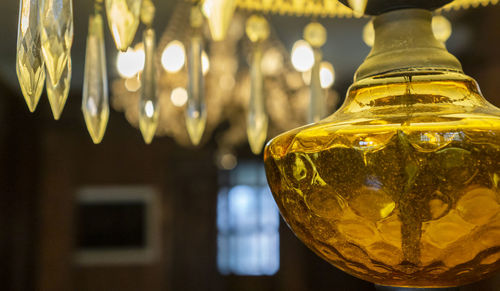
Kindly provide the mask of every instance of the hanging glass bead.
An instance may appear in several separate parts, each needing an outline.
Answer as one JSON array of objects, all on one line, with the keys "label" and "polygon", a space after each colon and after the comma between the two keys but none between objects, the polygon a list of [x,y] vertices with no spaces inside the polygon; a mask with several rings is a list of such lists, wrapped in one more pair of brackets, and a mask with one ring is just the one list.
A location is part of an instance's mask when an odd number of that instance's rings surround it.
[{"label": "hanging glass bead", "polygon": [[265,99],[263,87],[263,78],[262,71],[260,66],[262,58],[262,50],[259,46],[253,50],[251,70],[251,88],[250,99],[247,118],[247,136],[252,152],[257,155],[261,152],[267,136],[268,124],[268,118],[265,105]]},{"label": "hanging glass bead", "polygon": [[202,62],[203,40],[200,32],[200,28],[203,23],[203,18],[198,7],[193,7],[191,11],[191,25],[194,30],[190,40],[188,60],[188,98],[185,113],[186,125],[189,137],[194,145],[198,145],[200,143],[206,124],[207,117],[204,91],[204,79],[202,69]]},{"label": "hanging glass bead", "polygon": [[251,86],[250,98],[247,117],[247,136],[252,152],[257,155],[261,152],[267,136],[268,124],[268,116],[266,111],[264,91],[264,81],[261,67],[262,59],[262,42],[269,37],[269,27],[267,21],[262,16],[253,15],[247,20],[246,27],[246,34],[253,44],[252,55],[252,60],[250,68]]},{"label": "hanging glass bead", "polygon": [[314,47],[314,64],[311,70],[310,91],[310,101],[308,113],[308,123],[319,122],[324,116],[325,108],[326,104],[325,99],[324,92],[321,86],[320,73],[320,66],[322,58],[322,54],[320,49]]},{"label": "hanging glass bead", "polygon": [[213,41],[220,41],[224,40],[226,35],[234,13],[236,1],[234,0],[205,0],[202,7],[204,15],[206,16]]},{"label": "hanging glass bead", "polygon": [[156,92],[156,77],[155,58],[154,60],[156,46],[155,41],[155,33],[153,29],[149,28],[144,31],[143,39],[145,55],[145,63],[141,81],[142,82],[139,106],[139,123],[141,132],[145,142],[149,145],[151,143],[157,128],[159,120],[159,104]]},{"label": "hanging glass bead", "polygon": [[100,143],[104,135],[109,116],[108,92],[106,66],[106,60],[104,42],[102,14],[96,8],[96,13],[90,16],[89,23],[89,30],[87,38],[87,42],[85,66],[83,91],[82,108],[83,113],[88,130],[93,141],[96,144]]},{"label": "hanging glass bead", "polygon": [[30,111],[33,112],[38,104],[43,88],[45,80],[45,71],[43,58],[41,54],[41,32],[38,25],[39,19],[39,11],[38,0],[20,0],[20,6],[18,32],[17,46],[16,67],[16,71],[22,93]]},{"label": "hanging glass bead", "polygon": [[324,93],[321,86],[320,73],[320,66],[322,59],[322,53],[320,47],[323,46],[326,41],[326,30],[319,22],[312,22],[306,26],[304,30],[304,39],[313,47],[314,57],[314,62],[311,69],[310,92],[310,104],[308,112],[308,122],[310,123],[320,121],[324,116],[326,103]]},{"label": "hanging glass bead", "polygon": [[142,2],[142,0],[105,0],[108,23],[117,48],[124,53],[133,41],[139,24]]},{"label": "hanging glass bead", "polygon": [[59,120],[61,114],[65,105],[69,92],[71,80],[72,72],[72,65],[71,58],[68,58],[67,65],[55,87],[50,79],[50,74],[47,78],[47,94],[53,115],[55,120]]},{"label": "hanging glass bead", "polygon": [[72,0],[40,0],[40,19],[41,39],[42,54],[44,59],[47,72],[50,76],[52,85],[56,86],[63,72],[67,67],[67,61],[69,57],[73,41],[73,11]]}]

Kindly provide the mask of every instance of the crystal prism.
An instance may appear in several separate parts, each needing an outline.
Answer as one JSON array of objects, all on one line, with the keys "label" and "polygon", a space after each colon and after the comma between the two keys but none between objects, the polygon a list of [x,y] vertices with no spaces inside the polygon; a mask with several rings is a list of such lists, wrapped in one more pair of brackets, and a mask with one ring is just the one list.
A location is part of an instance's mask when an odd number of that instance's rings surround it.
[{"label": "crystal prism", "polygon": [[50,79],[50,74],[47,78],[47,94],[48,98],[52,111],[55,120],[59,120],[61,114],[65,105],[69,92],[72,73],[72,67],[71,58],[68,58],[66,67],[61,76],[55,87]]},{"label": "crystal prism", "polygon": [[257,155],[261,152],[267,136],[268,124],[268,118],[265,106],[265,98],[263,90],[263,77],[261,68],[262,52],[259,44],[254,48],[251,69],[251,89],[247,120],[247,136],[252,152]]},{"label": "crystal prism", "polygon": [[153,29],[150,28],[144,31],[143,39],[145,55],[145,63],[141,81],[142,81],[141,92],[139,106],[139,123],[141,132],[145,142],[149,145],[151,143],[157,128],[159,120],[159,104],[156,92],[156,79],[155,56],[156,45],[155,42],[155,33]]},{"label": "crystal prism", "polygon": [[87,39],[86,57],[85,64],[83,91],[82,109],[87,128],[95,145],[100,143],[104,135],[109,116],[109,111],[106,63],[103,29],[103,22],[101,14],[90,15],[89,24],[89,29]]},{"label": "crystal prism", "polygon": [[142,0],[106,0],[105,3],[107,15],[108,23],[117,48],[121,51],[126,51],[133,41],[140,21],[140,17],[142,2]]},{"label": "crystal prism", "polygon": [[41,35],[42,53],[45,63],[47,72],[50,76],[51,81],[54,86],[58,83],[61,76],[67,65],[67,60],[70,56],[70,53],[73,41],[73,13],[72,0],[40,0],[40,25]]},{"label": "crystal prism", "polygon": [[325,101],[324,92],[321,86],[320,73],[320,67],[322,56],[320,49],[316,48],[314,50],[315,61],[311,70],[310,91],[310,101],[308,115],[308,122],[311,123],[320,121],[324,117],[325,105],[326,107]]},{"label": "crystal prism", "polygon": [[206,16],[209,26],[213,41],[219,41],[224,40],[227,33],[228,28],[233,16],[235,8],[235,0],[205,0],[202,7],[204,15]]},{"label": "crystal prism", "polygon": [[38,104],[43,88],[45,80],[45,73],[44,62],[41,53],[41,38],[38,24],[39,18],[39,11],[38,0],[21,0],[20,5],[19,21],[17,45],[16,71],[22,93],[30,111],[33,112]]},{"label": "crystal prism", "polygon": [[201,36],[193,36],[191,39],[191,44],[188,59],[188,73],[189,77],[188,92],[188,97],[185,115],[187,130],[190,138],[193,144],[197,146],[200,142],[206,125],[207,118],[204,91],[204,82],[202,68],[202,60],[201,62],[203,46]]}]

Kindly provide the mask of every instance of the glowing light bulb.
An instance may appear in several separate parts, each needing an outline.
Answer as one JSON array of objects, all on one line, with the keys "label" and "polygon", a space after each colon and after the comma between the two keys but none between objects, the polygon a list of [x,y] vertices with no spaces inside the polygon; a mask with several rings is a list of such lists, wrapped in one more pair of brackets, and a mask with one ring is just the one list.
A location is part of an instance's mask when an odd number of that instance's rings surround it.
[{"label": "glowing light bulb", "polygon": [[307,42],[303,40],[298,40],[294,45],[292,51],[291,58],[292,64],[297,71],[303,72],[307,71],[311,69],[314,63],[314,53],[311,47]]},{"label": "glowing light bulb", "polygon": [[441,15],[434,15],[432,19],[432,28],[434,35],[438,41],[445,43],[451,35],[452,31],[452,27],[450,22],[448,19]]},{"label": "glowing light bulb", "polygon": [[174,105],[174,106],[181,107],[185,105],[187,101],[188,97],[188,95],[186,89],[179,87],[173,90],[170,97],[171,100]]},{"label": "glowing light bulb", "polygon": [[119,52],[117,58],[117,70],[120,76],[124,78],[131,78],[138,74],[139,72],[143,70],[145,57],[144,50],[140,48],[136,50],[130,48],[125,52]]},{"label": "glowing light bulb", "polygon": [[202,54],[202,71],[203,75],[206,75],[208,72],[210,68],[210,65],[209,58],[205,51],[203,51]]},{"label": "glowing light bulb", "polygon": [[237,164],[237,159],[235,155],[229,152],[222,154],[219,161],[220,165],[221,168],[225,170],[231,170],[235,168]]},{"label": "glowing light bulb", "polygon": [[[132,92],[137,92],[141,87],[141,82],[140,78],[136,77],[131,77],[133,78],[128,78],[126,79],[124,84],[127,91]],[[137,76],[139,76],[138,74]]]},{"label": "glowing light bulb", "polygon": [[145,106],[145,110],[146,116],[150,118],[153,117],[154,109],[152,101],[147,101]]},{"label": "glowing light bulb", "polygon": [[175,73],[179,71],[184,67],[186,55],[184,46],[179,40],[174,40],[169,43],[165,48],[162,54],[161,61],[163,67],[167,72],[171,73]]},{"label": "glowing light bulb", "polygon": [[264,75],[274,76],[279,74],[281,71],[283,67],[283,57],[279,50],[273,47],[267,50],[266,50],[263,56],[261,64],[262,71]]},{"label": "glowing light bulb", "polygon": [[320,79],[321,87],[324,89],[328,88],[332,86],[335,80],[335,75],[333,67],[329,62],[323,61],[320,65]]}]

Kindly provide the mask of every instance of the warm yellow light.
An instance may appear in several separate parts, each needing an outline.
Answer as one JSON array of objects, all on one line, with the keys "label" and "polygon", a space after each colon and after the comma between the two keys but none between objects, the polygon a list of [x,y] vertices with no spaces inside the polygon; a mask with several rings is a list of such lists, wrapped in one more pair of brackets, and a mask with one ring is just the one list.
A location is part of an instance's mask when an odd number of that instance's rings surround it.
[{"label": "warm yellow light", "polygon": [[180,87],[173,89],[173,91],[171,93],[170,99],[175,106],[180,107],[184,106],[186,104],[188,97],[187,91],[183,88],[181,87]]},{"label": "warm yellow light", "polygon": [[305,85],[306,84],[308,86],[310,85],[311,79],[311,70],[307,70],[309,71],[302,72],[301,77],[302,75],[302,79]]},{"label": "warm yellow light", "polygon": [[124,78],[131,78],[144,69],[145,56],[144,51],[142,47],[137,47],[137,49],[133,49],[129,48],[126,52],[119,52],[117,58],[117,70],[120,76]]},{"label": "warm yellow light", "polygon": [[277,48],[273,47],[267,50],[266,50],[262,58],[261,65],[262,71],[264,75],[269,75],[273,76],[279,74],[281,71],[283,67],[283,57],[280,52]]},{"label": "warm yellow light", "polygon": [[235,168],[237,164],[237,159],[235,155],[231,153],[227,152],[229,153],[224,153],[220,158],[220,166],[225,170],[231,170]]},{"label": "warm yellow light", "polygon": [[154,114],[154,106],[151,100],[148,100],[145,105],[145,111],[146,115],[148,118],[152,118]]},{"label": "warm yellow light", "polygon": [[434,35],[436,39],[443,43],[446,42],[451,35],[452,31],[452,27],[451,24],[448,19],[441,15],[434,15],[432,19],[432,28]]},{"label": "warm yellow light", "polygon": [[297,71],[303,72],[307,71],[311,69],[314,63],[314,53],[311,47],[307,42],[303,40],[298,40],[294,45],[292,51],[291,58],[292,64]]},{"label": "warm yellow light", "polygon": [[169,43],[165,48],[162,54],[161,61],[163,67],[167,72],[171,73],[175,73],[181,70],[185,63],[185,57],[186,57],[184,45],[178,40],[174,40]]},{"label": "warm yellow light", "polygon": [[203,51],[202,54],[202,69],[203,75],[206,75],[208,73],[210,66],[209,58],[205,51]]},{"label": "warm yellow light", "polygon": [[128,78],[125,80],[125,84],[124,84],[127,91],[132,92],[137,92],[141,87],[141,82],[139,78],[137,77],[131,77],[133,78]]},{"label": "warm yellow light", "polygon": [[333,84],[335,80],[335,76],[334,69],[331,63],[330,63],[326,61],[322,61],[320,65],[320,79],[321,87],[325,89],[331,87]]}]

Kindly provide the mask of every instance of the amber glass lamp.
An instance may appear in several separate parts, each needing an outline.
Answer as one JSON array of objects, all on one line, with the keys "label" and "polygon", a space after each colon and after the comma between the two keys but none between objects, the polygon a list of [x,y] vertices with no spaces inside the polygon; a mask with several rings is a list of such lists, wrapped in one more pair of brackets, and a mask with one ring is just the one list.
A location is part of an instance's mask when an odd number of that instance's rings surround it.
[{"label": "amber glass lamp", "polygon": [[[363,6],[364,14],[374,15],[375,43],[370,54],[358,70],[342,107],[334,114],[319,122],[287,132],[275,138],[267,145],[264,156],[269,184],[282,215],[293,231],[305,244],[326,261],[349,274],[381,285],[411,287],[446,287],[457,286],[483,279],[500,269],[500,110],[484,100],[476,81],[464,74],[460,64],[433,35],[431,27],[431,11],[445,5],[449,0],[426,1],[422,0],[368,0]],[[358,1],[342,1],[352,5]]]}]

